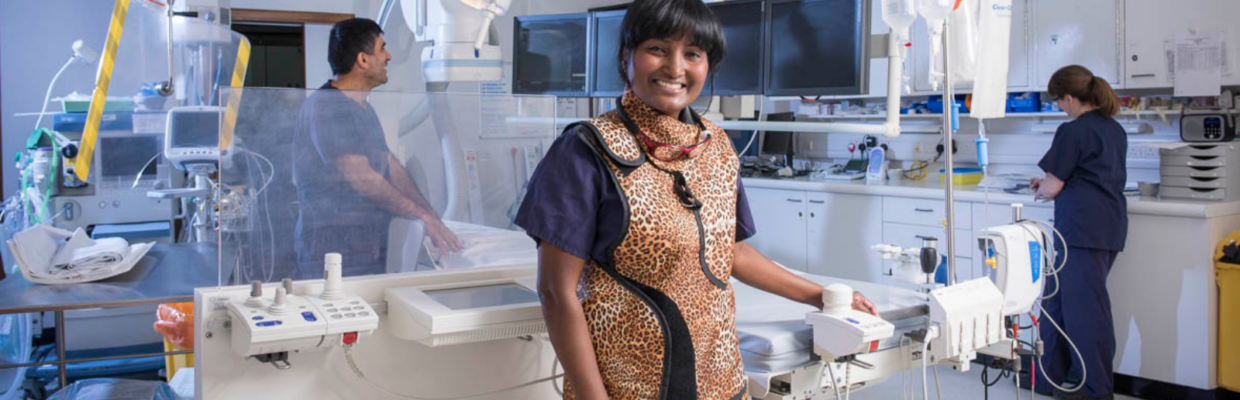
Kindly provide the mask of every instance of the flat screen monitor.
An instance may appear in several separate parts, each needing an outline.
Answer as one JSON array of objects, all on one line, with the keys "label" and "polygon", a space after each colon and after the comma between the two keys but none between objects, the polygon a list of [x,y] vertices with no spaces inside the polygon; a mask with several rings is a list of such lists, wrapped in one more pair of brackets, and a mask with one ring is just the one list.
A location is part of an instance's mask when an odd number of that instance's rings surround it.
[{"label": "flat screen monitor", "polygon": [[615,10],[592,13],[592,22],[595,33],[590,51],[593,71],[590,93],[592,97],[617,97],[623,94],[625,87],[625,81],[620,75],[618,71],[619,64],[618,57],[620,46],[620,34],[626,10]]},{"label": "flat screen monitor", "polygon": [[512,91],[518,94],[540,94],[567,97],[588,97],[589,66],[588,53],[590,17],[588,13],[554,15],[520,16],[515,18],[514,29],[514,38]]},{"label": "flat screen monitor", "polygon": [[870,0],[767,0],[766,5],[766,44],[764,94],[770,96],[858,95],[868,92],[868,77]]},{"label": "flat screen monitor", "polygon": [[707,4],[722,24],[727,47],[726,55],[717,72],[708,80],[713,86],[713,94],[709,85],[702,95],[755,95],[764,93],[762,85],[764,50],[764,8],[762,0],[735,0]]},{"label": "flat screen monitor", "polygon": [[189,164],[213,164],[218,162],[220,155],[220,116],[223,109],[213,106],[182,106],[169,109],[165,137],[164,156],[178,168],[184,170]]},{"label": "flat screen monitor", "polygon": [[[769,155],[783,155],[787,157],[786,163],[791,163],[791,158],[795,153],[796,142],[795,133],[791,132],[767,131],[763,135],[762,140],[761,153]],[[767,115],[767,121],[771,121],[790,122],[795,120],[795,116],[793,112],[786,112],[784,113],[775,113]]]},{"label": "flat screen monitor", "polygon": [[106,179],[118,179],[132,181],[141,173],[142,179],[154,179],[158,172],[159,162],[148,162],[162,152],[161,136],[145,134],[129,134],[124,136],[114,136],[110,135],[100,137],[98,149],[100,157],[99,168],[99,175]]},{"label": "flat screen monitor", "polygon": [[219,109],[212,107],[199,110],[176,112],[170,113],[170,133],[166,138],[169,148],[217,148],[219,144]]}]

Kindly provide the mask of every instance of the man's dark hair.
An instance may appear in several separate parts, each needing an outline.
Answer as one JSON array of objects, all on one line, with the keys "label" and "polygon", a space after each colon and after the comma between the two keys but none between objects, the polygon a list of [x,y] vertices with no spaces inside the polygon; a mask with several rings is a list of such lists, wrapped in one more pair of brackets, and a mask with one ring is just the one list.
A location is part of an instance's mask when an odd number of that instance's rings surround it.
[{"label": "man's dark hair", "polygon": [[372,54],[375,50],[375,39],[384,33],[375,21],[363,18],[351,18],[336,23],[331,30],[328,46],[328,61],[334,75],[341,75],[350,72],[355,65],[358,53]]},{"label": "man's dark hair", "polygon": [[627,70],[628,62],[623,56],[626,52],[631,55],[639,44],[650,39],[675,39],[683,36],[692,38],[691,44],[705,50],[712,76],[719,68],[726,52],[726,40],[723,33],[722,25],[713,12],[700,0],[637,0],[628,6],[622,25],[621,33],[619,73],[622,81],[628,82]]}]

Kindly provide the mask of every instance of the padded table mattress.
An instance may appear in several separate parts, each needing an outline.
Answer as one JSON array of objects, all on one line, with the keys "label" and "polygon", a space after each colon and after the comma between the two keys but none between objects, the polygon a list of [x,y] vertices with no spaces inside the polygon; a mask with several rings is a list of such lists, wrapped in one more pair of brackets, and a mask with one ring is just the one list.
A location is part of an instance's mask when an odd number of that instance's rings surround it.
[{"label": "padded table mattress", "polygon": [[[812,329],[805,321],[805,315],[810,312],[817,311],[814,307],[794,302],[749,286],[732,279],[737,309],[736,321],[742,357],[746,371],[765,373],[791,370],[813,362]],[[919,308],[927,304],[926,296],[910,290],[871,283],[793,272],[824,286],[834,283],[846,284],[866,295],[875,305],[881,314]],[[918,321],[892,321],[898,328],[902,325],[917,324]]]}]

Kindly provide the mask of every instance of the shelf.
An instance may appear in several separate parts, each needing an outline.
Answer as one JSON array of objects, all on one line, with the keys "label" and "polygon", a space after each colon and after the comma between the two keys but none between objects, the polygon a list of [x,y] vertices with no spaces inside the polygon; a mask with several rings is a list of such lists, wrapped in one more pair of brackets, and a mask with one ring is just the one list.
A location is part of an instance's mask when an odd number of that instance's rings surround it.
[{"label": "shelf", "polygon": [[[869,114],[865,115],[843,115],[808,117],[801,115],[804,120],[791,122],[779,121],[713,121],[722,128],[733,130],[775,130],[818,133],[831,133],[848,132],[857,133],[861,130],[874,131],[869,134],[881,134],[877,128],[886,117],[886,114]],[[1157,121],[1154,119],[1133,121],[1133,117],[1139,119],[1143,117],[1159,117],[1159,111],[1123,111],[1116,117],[1129,134],[1149,134],[1153,132],[1146,124]],[[1067,113],[1061,112],[1038,112],[1036,113],[1007,113],[1004,118],[1037,119],[1068,119]],[[900,130],[905,133],[938,133],[940,128],[936,126],[906,125]],[[942,120],[943,114],[903,114],[900,120]],[[1054,133],[1058,125],[1051,120],[1046,123],[1032,128],[1030,132],[1043,133]],[[557,118],[555,122],[561,127],[584,118]],[[1182,111],[1168,110],[1162,113],[1167,116],[1181,116]],[[852,123],[820,121],[860,121]],[[961,118],[970,118],[969,113],[961,114]],[[863,127],[859,125],[872,125],[876,128]],[[524,119],[512,117],[513,122]],[[1235,110],[1226,111],[1235,114]]]},{"label": "shelf", "polygon": [[[864,115],[837,115],[815,116],[803,116],[812,119],[839,120],[849,120],[886,119],[886,114],[866,114]],[[1063,112],[1034,112],[1030,113],[1006,113],[1004,118],[1068,118],[1067,114]],[[1123,111],[1115,118],[1132,117],[1143,117],[1147,116],[1156,117],[1160,116],[1159,111],[1147,110],[1142,111]],[[902,114],[901,119],[941,119],[943,114]],[[1161,115],[1172,116],[1177,116],[1183,113],[1181,110],[1168,110],[1161,113]],[[959,117],[966,118],[971,118],[970,113],[962,113]],[[1234,110],[1225,110],[1230,114],[1238,114],[1240,111]]]},{"label": "shelf", "polygon": [[[1004,118],[1068,118],[1067,114],[1063,112],[1036,112],[1032,113],[1006,113]],[[838,115],[816,116],[805,116],[814,119],[886,119],[886,114],[867,114],[863,115]],[[1123,111],[1116,117],[1147,116],[1159,116],[1158,111]],[[902,114],[901,119],[941,119],[943,114]],[[1183,111],[1173,110],[1169,110],[1162,113],[1165,115],[1180,115]],[[962,113],[959,117],[966,118],[971,118],[970,113]],[[1236,113],[1236,111],[1228,111],[1231,113]]]}]

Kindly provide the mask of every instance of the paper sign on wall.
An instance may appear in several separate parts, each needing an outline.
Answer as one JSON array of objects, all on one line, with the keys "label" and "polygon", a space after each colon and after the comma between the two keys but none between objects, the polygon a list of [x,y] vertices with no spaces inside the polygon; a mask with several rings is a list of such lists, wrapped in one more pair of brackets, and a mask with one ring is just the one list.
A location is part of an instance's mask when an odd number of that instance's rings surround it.
[{"label": "paper sign on wall", "polygon": [[1221,77],[1225,64],[1224,39],[1223,33],[1220,29],[1195,33],[1181,33],[1176,35],[1173,48],[1173,63],[1169,63],[1169,67],[1173,67],[1174,96],[1180,97],[1203,96],[1218,96],[1221,91]]}]

